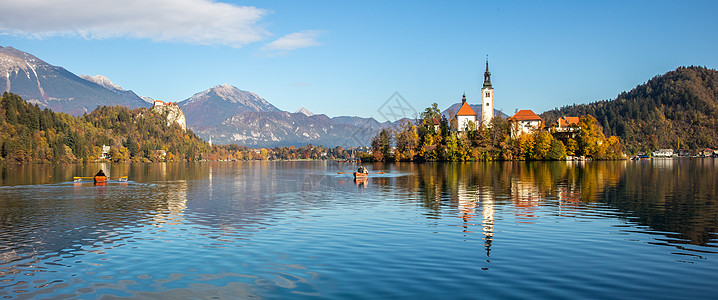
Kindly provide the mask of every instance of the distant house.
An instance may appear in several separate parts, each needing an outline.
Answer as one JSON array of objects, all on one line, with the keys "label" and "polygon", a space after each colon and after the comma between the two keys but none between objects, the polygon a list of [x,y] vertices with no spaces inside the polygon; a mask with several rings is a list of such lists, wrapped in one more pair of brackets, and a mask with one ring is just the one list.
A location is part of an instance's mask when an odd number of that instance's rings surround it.
[{"label": "distant house", "polygon": [[513,116],[508,119],[511,124],[511,137],[516,138],[523,134],[532,133],[541,129],[542,119],[531,110],[520,110]]},{"label": "distant house", "polygon": [[579,117],[570,117],[565,116],[558,118],[558,120],[552,125],[554,125],[557,132],[574,132],[579,130],[580,128],[578,124],[579,124]]},{"label": "distant house", "polygon": [[439,132],[440,130],[440,124],[441,124],[439,119],[438,118],[434,118],[433,120],[433,124],[434,130],[435,132]]},{"label": "distant house", "polygon": [[457,127],[456,130],[460,132],[468,129],[470,122],[473,122],[476,126],[476,114],[467,102],[465,93],[462,98],[462,105],[458,112],[455,115],[457,123]]},{"label": "distant house", "polygon": [[656,151],[655,151],[651,154],[653,154],[653,157],[672,157],[674,153],[674,150],[672,149],[661,149]]},{"label": "distant house", "polygon": [[698,154],[701,156],[707,157],[711,157],[712,156],[714,152],[713,150],[709,148],[706,148]]},{"label": "distant house", "polygon": [[110,159],[110,153],[111,147],[109,146],[103,145],[102,148],[101,158],[106,159]]}]

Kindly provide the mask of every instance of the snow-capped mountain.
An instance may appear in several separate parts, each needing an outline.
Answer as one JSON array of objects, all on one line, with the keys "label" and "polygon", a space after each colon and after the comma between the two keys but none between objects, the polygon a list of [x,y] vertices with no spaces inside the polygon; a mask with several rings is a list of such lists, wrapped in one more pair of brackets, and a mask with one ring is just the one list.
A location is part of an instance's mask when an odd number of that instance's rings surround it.
[{"label": "snow-capped mountain", "polygon": [[63,112],[78,115],[94,110],[98,106],[106,105],[110,106],[120,105],[132,108],[149,106],[148,104],[131,91],[120,91],[108,88],[95,82],[83,79],[63,68],[49,64],[31,54],[9,47],[0,47],[0,74],[4,74],[5,80],[0,80],[0,91],[7,91],[18,95],[30,103],[35,103],[42,107],[46,107],[58,112]]},{"label": "snow-capped mountain", "polygon": [[140,96],[136,94],[130,90],[124,90],[123,88],[116,84],[106,77],[102,75],[88,76],[90,75],[80,75],[79,77],[102,86],[127,99],[135,99],[135,97],[138,97],[149,104],[153,104],[154,100],[153,98]]},{"label": "snow-capped mountain", "polygon": [[241,90],[233,86],[226,84],[222,84],[198,93],[187,99],[177,103],[187,116],[187,126],[193,129],[219,125],[223,121],[231,117],[236,114],[244,112],[258,112],[281,111],[266,100],[251,92]]},{"label": "snow-capped mountain", "polygon": [[301,113],[307,116],[313,116],[314,114],[310,111],[303,107],[300,108],[294,112],[297,113]]}]

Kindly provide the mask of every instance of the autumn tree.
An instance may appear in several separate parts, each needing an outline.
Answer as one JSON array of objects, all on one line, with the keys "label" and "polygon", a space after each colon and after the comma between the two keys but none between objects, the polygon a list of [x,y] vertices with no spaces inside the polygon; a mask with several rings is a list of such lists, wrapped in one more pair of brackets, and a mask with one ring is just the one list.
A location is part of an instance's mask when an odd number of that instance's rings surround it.
[{"label": "autumn tree", "polygon": [[384,128],[380,131],[378,135],[373,138],[371,143],[372,147],[372,153],[374,161],[384,161],[388,159],[390,155],[392,138],[391,129]]}]

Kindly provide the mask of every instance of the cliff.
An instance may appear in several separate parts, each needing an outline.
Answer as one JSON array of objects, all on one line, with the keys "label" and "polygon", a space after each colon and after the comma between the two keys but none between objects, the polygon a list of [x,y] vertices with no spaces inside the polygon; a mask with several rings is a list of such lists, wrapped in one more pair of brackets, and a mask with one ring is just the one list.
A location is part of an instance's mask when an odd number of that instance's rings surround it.
[{"label": "cliff", "polygon": [[185,131],[187,131],[185,114],[179,107],[176,103],[167,103],[157,100],[156,100],[152,108],[152,112],[157,112],[161,114],[166,114],[167,124],[169,127],[172,123],[176,123]]}]

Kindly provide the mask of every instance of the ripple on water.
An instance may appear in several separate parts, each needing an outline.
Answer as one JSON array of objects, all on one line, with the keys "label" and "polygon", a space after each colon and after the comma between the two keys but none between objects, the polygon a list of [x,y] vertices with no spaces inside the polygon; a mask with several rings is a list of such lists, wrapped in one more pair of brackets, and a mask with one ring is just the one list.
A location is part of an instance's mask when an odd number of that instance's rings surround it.
[{"label": "ripple on water", "polygon": [[[472,168],[460,177],[431,164],[411,165],[410,169],[357,184],[350,179],[339,177],[326,164],[310,172],[266,172],[266,177],[243,167],[213,174],[210,179],[162,181],[115,186],[79,188],[64,184],[0,189],[0,209],[3,215],[0,231],[0,296],[20,298],[64,297],[93,299],[102,297],[157,298],[390,298],[630,298],[663,297],[690,298],[715,294],[716,234],[708,231],[702,244],[693,236],[647,224],[645,215],[592,194],[592,202],[579,200],[571,184],[550,185],[551,176],[523,176],[515,180],[495,179],[506,172],[491,172],[474,177],[482,168]],[[569,193],[572,199],[548,194],[555,188]],[[440,171],[422,178],[420,168],[435,168]],[[528,187],[532,197],[521,197],[518,187]],[[700,229],[703,221],[693,220],[684,224]],[[545,181],[537,188],[529,184],[538,178]],[[654,209],[668,209],[668,205],[653,205]],[[685,206],[675,213],[686,213]]]}]

